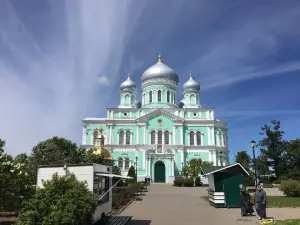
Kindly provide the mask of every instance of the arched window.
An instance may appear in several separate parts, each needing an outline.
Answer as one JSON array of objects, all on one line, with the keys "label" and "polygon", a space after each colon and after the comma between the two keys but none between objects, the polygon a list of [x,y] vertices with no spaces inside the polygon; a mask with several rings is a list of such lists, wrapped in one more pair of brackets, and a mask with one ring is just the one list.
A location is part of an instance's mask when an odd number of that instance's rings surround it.
[{"label": "arched window", "polygon": [[167,102],[170,102],[170,91],[167,91]]},{"label": "arched window", "polygon": [[165,141],[164,139],[165,144],[169,144],[169,131],[165,131],[164,137]]},{"label": "arched window", "polygon": [[118,167],[122,169],[123,169],[123,158],[119,158],[118,161]]},{"label": "arched window", "polygon": [[196,135],[197,141],[197,145],[201,145],[201,132],[199,131],[197,131]]},{"label": "arched window", "polygon": [[124,131],[120,131],[119,134],[119,145],[124,145]]},{"label": "arched window", "polygon": [[190,137],[190,145],[194,145],[194,133],[192,130],[189,135]]},{"label": "arched window", "polygon": [[129,169],[129,166],[130,162],[129,158],[126,158],[125,161],[125,169]]},{"label": "arched window", "polygon": [[130,104],[130,96],[131,95],[127,94],[125,96],[125,103],[126,105]]},{"label": "arched window", "polygon": [[149,102],[152,103],[152,91],[150,91],[149,94]]},{"label": "arched window", "polygon": [[155,144],[155,131],[151,131],[151,144]]},{"label": "arched window", "polygon": [[130,141],[131,137],[130,139],[131,132],[130,131],[126,131],[126,145],[130,145]]},{"label": "arched window", "polygon": [[161,102],[161,90],[158,90],[158,102]]},{"label": "arched window", "polygon": [[96,143],[98,135],[98,131],[96,131],[98,130],[94,131],[93,136],[93,145],[94,145],[98,144]]},{"label": "arched window", "polygon": [[162,131],[158,131],[158,144],[162,144]]}]

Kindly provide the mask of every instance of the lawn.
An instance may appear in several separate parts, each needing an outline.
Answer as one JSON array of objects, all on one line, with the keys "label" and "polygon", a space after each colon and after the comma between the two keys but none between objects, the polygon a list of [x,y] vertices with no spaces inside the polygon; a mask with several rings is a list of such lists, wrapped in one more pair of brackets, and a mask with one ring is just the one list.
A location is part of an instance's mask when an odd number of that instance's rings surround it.
[{"label": "lawn", "polygon": [[298,220],[290,220],[280,221],[276,221],[276,223],[274,224],[279,225],[300,225],[300,220],[296,219]]},{"label": "lawn", "polygon": [[[295,197],[277,196],[267,196],[267,208],[273,208],[290,207],[300,207],[300,197]],[[202,199],[206,201],[210,201],[209,200],[208,196],[201,196],[201,200]],[[251,200],[253,204],[253,196],[251,199]]]}]

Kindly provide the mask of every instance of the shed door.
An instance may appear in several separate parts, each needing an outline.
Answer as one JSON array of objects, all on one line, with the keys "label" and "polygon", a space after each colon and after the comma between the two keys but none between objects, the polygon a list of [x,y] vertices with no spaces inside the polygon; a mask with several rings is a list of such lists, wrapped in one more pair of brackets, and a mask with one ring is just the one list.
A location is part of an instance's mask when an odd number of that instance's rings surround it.
[{"label": "shed door", "polygon": [[224,190],[226,206],[228,208],[236,208],[240,207],[240,194],[239,185],[242,184],[244,185],[244,178],[242,174],[232,174],[232,176],[228,177],[224,180]]}]

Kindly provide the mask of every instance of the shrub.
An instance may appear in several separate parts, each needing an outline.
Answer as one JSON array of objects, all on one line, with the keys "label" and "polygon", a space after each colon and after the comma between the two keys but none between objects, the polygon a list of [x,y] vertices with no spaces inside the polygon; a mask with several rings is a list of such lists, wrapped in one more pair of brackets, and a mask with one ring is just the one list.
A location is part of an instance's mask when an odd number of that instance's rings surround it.
[{"label": "shrub", "polygon": [[281,184],[281,180],[276,180],[272,182],[274,183],[272,184]]},{"label": "shrub", "polygon": [[96,208],[96,200],[93,193],[89,191],[85,182],[79,182],[74,175],[59,177],[56,173],[50,181],[43,182],[44,188],[42,189],[38,189],[32,198],[24,203],[23,207],[20,214],[20,224],[24,225],[39,224],[55,225],[60,224],[67,224],[72,225],[83,224],[91,224],[93,214]]},{"label": "shrub", "polygon": [[185,187],[193,187],[194,186],[194,182],[193,178],[184,178],[183,185]]},{"label": "shrub", "polygon": [[246,186],[255,186],[255,182],[253,177],[249,176],[245,177],[245,182]]},{"label": "shrub", "polygon": [[285,180],[287,181],[282,181],[279,188],[286,196],[291,197],[300,197],[300,181],[294,180]]},{"label": "shrub", "polygon": [[195,181],[195,186],[202,186],[203,184],[200,177],[197,177]]},{"label": "shrub", "polygon": [[180,177],[175,177],[175,179],[173,183],[173,186],[182,187],[184,182],[184,178]]}]

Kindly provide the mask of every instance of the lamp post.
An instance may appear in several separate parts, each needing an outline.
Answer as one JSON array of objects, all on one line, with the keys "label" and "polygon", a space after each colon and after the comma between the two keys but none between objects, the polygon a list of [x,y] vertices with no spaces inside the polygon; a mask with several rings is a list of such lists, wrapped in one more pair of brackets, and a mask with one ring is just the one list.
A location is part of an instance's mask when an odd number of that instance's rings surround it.
[{"label": "lamp post", "polygon": [[255,188],[257,191],[257,175],[256,162],[255,151],[256,143],[253,139],[250,143],[252,148],[253,156],[253,160],[255,175]]},{"label": "lamp post", "polygon": [[136,183],[137,181],[137,172],[138,168],[137,161],[138,163],[138,158],[137,155],[135,159],[136,159],[135,165],[136,167],[136,172],[135,170],[136,174]]}]

